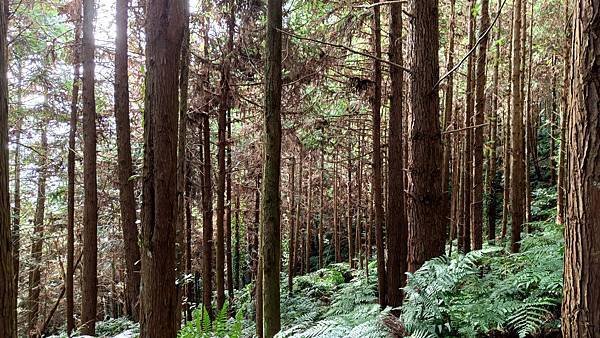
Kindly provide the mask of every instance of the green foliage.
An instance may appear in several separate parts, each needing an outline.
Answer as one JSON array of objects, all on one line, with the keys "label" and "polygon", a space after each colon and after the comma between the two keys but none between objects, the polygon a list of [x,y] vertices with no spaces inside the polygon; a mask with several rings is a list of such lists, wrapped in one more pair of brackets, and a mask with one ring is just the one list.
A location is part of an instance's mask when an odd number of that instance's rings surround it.
[{"label": "green foliage", "polygon": [[128,330],[130,330],[135,334],[139,334],[139,323],[135,323],[130,320],[126,318],[120,317],[122,318],[113,318],[100,322],[96,323],[96,335],[100,337],[111,337]]},{"label": "green foliage", "polygon": [[243,337],[242,332],[244,320],[243,312],[239,310],[234,318],[229,318],[228,314],[229,310],[229,304],[226,302],[221,310],[220,309],[212,322],[204,305],[200,308],[193,311],[193,319],[186,324],[178,333],[178,338],[208,338],[217,337],[238,338]]},{"label": "green foliage", "polygon": [[522,252],[517,254],[507,254],[499,247],[490,247],[451,259],[447,257],[436,258],[428,262],[414,274],[410,274],[406,289],[406,301],[402,311],[402,317],[406,330],[414,337],[475,337],[496,330],[515,333],[522,337],[538,332],[543,329],[555,327],[557,323],[562,292],[562,257],[563,250],[562,231],[559,226],[552,224],[543,224],[544,231],[526,236],[522,243]]}]

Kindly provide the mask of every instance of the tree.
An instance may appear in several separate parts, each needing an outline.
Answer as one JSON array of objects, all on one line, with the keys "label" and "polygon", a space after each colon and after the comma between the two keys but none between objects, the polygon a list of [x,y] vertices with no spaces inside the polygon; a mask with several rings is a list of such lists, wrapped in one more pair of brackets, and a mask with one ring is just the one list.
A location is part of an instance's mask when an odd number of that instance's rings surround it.
[{"label": "tree", "polygon": [[575,2],[573,29],[572,68],[570,74],[568,141],[568,171],[567,210],[568,220],[565,226],[564,285],[562,312],[562,327],[563,337],[596,337],[600,331],[600,308],[597,300],[600,295],[600,267],[597,263],[597,254],[600,249],[600,215],[597,211],[600,206],[600,190],[598,184],[600,173],[598,160],[600,145],[599,132],[600,111],[598,104],[598,90],[600,86],[600,67],[596,56],[600,50],[600,0],[580,0]]},{"label": "tree", "polygon": [[[385,308],[387,301],[387,294],[384,245],[384,226],[383,193],[381,146],[381,89],[382,81],[381,62],[376,59],[373,62],[374,88],[372,99],[372,115],[373,125],[372,140],[373,152],[372,156],[373,168],[373,188],[374,210],[374,218],[376,235],[377,265],[379,304]],[[381,29],[379,0],[374,0],[373,30],[373,34],[375,54],[377,58],[381,58]]]},{"label": "tree", "polygon": [[436,0],[412,0],[410,4],[413,21],[411,32],[413,47],[411,54],[411,103],[411,113],[409,117],[408,170],[409,179],[407,208],[408,230],[408,271],[416,271],[426,260],[444,254],[445,232],[443,218],[443,197],[441,175],[442,146],[438,114],[439,102],[437,84],[439,76],[439,66],[438,53],[439,41],[438,18],[438,6]]},{"label": "tree", "polygon": [[264,336],[270,338],[279,332],[281,326],[280,319],[280,265],[281,253],[280,230],[280,191],[281,151],[281,132],[282,46],[281,30],[282,26],[282,0],[269,0],[267,4],[267,23],[265,73],[265,102],[263,148],[264,163],[263,172],[261,214],[261,244],[262,269],[263,291],[263,318]]},{"label": "tree", "polygon": [[14,271],[10,216],[9,177],[9,170],[8,163],[9,159],[8,144],[8,80],[7,76],[8,62],[7,37],[7,29],[8,11],[7,2],[1,1],[0,4],[0,245],[0,336],[10,338],[17,338],[17,312],[15,299],[17,291],[14,279]]},{"label": "tree", "polygon": [[184,16],[183,3],[164,0],[149,1],[146,10],[146,79],[144,132],[145,136],[143,190],[142,247],[140,337],[175,337],[179,326],[176,322],[177,296],[175,281],[176,258],[175,249],[177,160],[178,94],[179,65],[184,24]]},{"label": "tree", "polygon": [[94,0],[83,0],[83,41],[82,50],[83,72],[82,92],[83,112],[84,158],[84,209],[83,232],[83,268],[82,293],[81,334],[95,335],[95,328],[97,301],[97,233],[98,211],[96,160],[96,112],[95,87],[95,60],[94,19],[95,15]]},{"label": "tree", "polygon": [[[403,99],[402,95],[403,79],[403,70],[391,66],[390,70],[391,86],[389,132],[388,179],[387,234],[387,247],[388,251],[387,270],[387,305],[398,308],[402,302],[402,288],[405,281],[405,274],[407,270],[407,250],[408,228],[404,211],[403,157],[402,151],[403,145],[402,134],[403,126],[402,121]],[[401,65],[403,61],[402,48],[402,6],[399,2],[391,5],[390,10],[390,60],[395,63]]]},{"label": "tree", "polygon": [[[46,198],[46,188],[48,157],[48,150],[47,127],[44,125],[41,132],[41,142],[39,164],[38,162],[39,170],[37,188],[37,194],[34,221],[34,227],[31,250],[31,254],[33,266],[29,274],[28,297],[27,296],[28,310],[28,322],[27,331],[29,335],[39,335],[37,324],[39,315],[40,303],[40,295],[42,287],[41,282],[42,251],[44,242],[44,221]],[[47,109],[46,103],[43,110]]]},{"label": "tree", "polygon": [[522,15],[521,17],[522,0],[516,0],[514,4],[513,24],[512,55],[511,84],[511,110],[512,114],[511,127],[511,162],[510,208],[512,220],[511,249],[512,252],[518,252],[520,248],[521,230],[524,221],[525,193],[524,189],[525,181],[524,145],[523,124],[523,103],[521,99],[521,45],[522,41],[521,36],[522,30],[521,23]]},{"label": "tree", "polygon": [[65,282],[67,317],[67,333],[69,336],[75,328],[74,307],[74,274],[75,214],[75,181],[76,139],[78,115],[80,72],[81,14],[81,6],[78,7],[78,14],[75,23],[75,33],[73,53],[73,85],[71,97],[70,127],[69,134],[68,169],[67,214],[67,268]]},{"label": "tree", "polygon": [[486,72],[487,62],[488,35],[486,32],[489,26],[489,0],[481,0],[481,12],[479,48],[476,69],[476,83],[474,124],[477,128],[474,130],[473,147],[473,181],[471,213],[472,214],[471,221],[471,246],[473,250],[481,250],[483,243],[483,192],[484,188],[483,181],[483,161],[484,143],[483,128],[484,118],[486,107],[486,91],[487,76]]},{"label": "tree", "polygon": [[136,205],[134,193],[134,187],[131,150],[129,111],[128,57],[127,21],[128,17],[128,0],[118,0],[116,6],[116,26],[117,32],[115,46],[115,88],[114,93],[115,113],[117,136],[119,191],[121,220],[125,253],[127,280],[126,288],[127,296],[126,306],[132,319],[137,320],[139,311],[140,259],[140,252],[138,244],[138,231],[136,221]]}]

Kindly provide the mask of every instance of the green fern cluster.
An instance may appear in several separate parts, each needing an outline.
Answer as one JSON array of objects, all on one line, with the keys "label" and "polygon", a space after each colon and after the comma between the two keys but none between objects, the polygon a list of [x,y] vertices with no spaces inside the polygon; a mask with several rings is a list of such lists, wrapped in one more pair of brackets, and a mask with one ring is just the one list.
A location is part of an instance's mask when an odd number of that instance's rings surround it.
[{"label": "green fern cluster", "polygon": [[185,326],[178,332],[178,338],[211,338],[215,337],[224,338],[239,338],[244,337],[242,333],[244,322],[243,311],[238,311],[235,318],[228,318],[229,304],[226,302],[221,310],[217,314],[213,320],[211,320],[205,307],[199,308],[193,311],[192,321],[187,322]]},{"label": "green fern cluster", "polygon": [[523,240],[521,254],[506,254],[502,248],[490,247],[451,259],[444,257],[436,258],[428,262],[418,271],[408,277],[408,284],[405,289],[406,301],[402,310],[402,319],[406,330],[414,337],[475,337],[496,330],[515,333],[522,337],[557,326],[562,290],[562,255],[563,249],[562,232],[559,226],[545,224],[543,232],[528,236]]}]

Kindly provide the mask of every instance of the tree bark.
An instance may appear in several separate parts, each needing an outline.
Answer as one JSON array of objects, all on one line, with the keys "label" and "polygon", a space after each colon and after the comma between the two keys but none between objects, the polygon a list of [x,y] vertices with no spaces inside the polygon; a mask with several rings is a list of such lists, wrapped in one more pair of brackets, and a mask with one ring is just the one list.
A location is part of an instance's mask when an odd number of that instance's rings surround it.
[{"label": "tree bark", "polygon": [[[44,222],[46,195],[46,186],[48,159],[48,143],[46,125],[42,127],[40,156],[39,163],[38,186],[36,204],[34,218],[34,229],[32,239],[31,255],[32,261],[32,268],[29,274],[28,296],[27,300],[28,316],[28,321],[27,334],[35,336],[41,335],[37,326],[40,306],[40,295],[42,286],[40,282],[42,259],[42,252],[44,240]],[[48,109],[45,105],[44,109]]]},{"label": "tree bark", "polygon": [[510,204],[512,221],[511,248],[512,253],[519,252],[521,236],[521,230],[524,220],[525,193],[524,189],[525,179],[523,120],[523,102],[521,98],[521,45],[522,41],[521,36],[522,32],[521,22],[522,16],[520,15],[522,6],[521,0],[515,0],[514,6],[513,25],[513,43],[511,78],[511,110],[512,114],[511,129],[511,147],[512,151],[511,158],[511,185]]},{"label": "tree bark", "polygon": [[74,309],[74,254],[75,232],[75,183],[76,139],[78,115],[79,88],[80,74],[80,47],[81,39],[81,9],[79,6],[79,10],[75,25],[75,35],[73,53],[73,84],[71,100],[70,124],[68,158],[68,163],[67,220],[67,270],[65,278],[65,282],[67,321],[67,334],[70,335],[75,328]]},{"label": "tree bark", "polygon": [[[471,246],[473,250],[481,250],[483,243],[483,169],[484,141],[483,128],[476,128],[473,132],[474,136],[473,141],[473,175],[471,216]],[[487,80],[486,68],[487,64],[487,51],[489,38],[485,33],[490,24],[489,11],[489,0],[481,0],[480,40],[476,69],[476,81],[475,108],[474,125],[483,125],[486,108],[486,94],[485,92]]]},{"label": "tree bark", "polygon": [[295,236],[296,218],[294,218],[295,209],[296,205],[295,198],[295,166],[296,164],[295,157],[292,157],[290,165],[290,175],[289,179],[290,187],[290,204],[289,208],[290,212],[289,219],[290,220],[288,237],[289,241],[288,262],[288,293],[291,295],[293,292],[294,261],[294,251]]},{"label": "tree bark", "polygon": [[564,282],[562,313],[562,327],[563,337],[597,337],[600,332],[600,306],[598,302],[600,295],[600,267],[597,256],[600,249],[600,215],[597,211],[600,206],[600,188],[598,181],[600,174],[599,158],[600,140],[600,112],[598,99],[600,92],[600,60],[596,57],[600,52],[600,0],[578,0],[575,4],[573,27],[572,68],[570,72],[568,139],[568,152],[567,221],[565,229]]},{"label": "tree bark", "polygon": [[[388,173],[387,238],[388,259],[387,264],[387,306],[397,307],[402,304],[403,296],[401,289],[405,283],[407,268],[407,253],[408,227],[404,210],[403,158],[402,154],[403,142],[402,136],[403,124],[403,98],[402,94],[403,80],[403,71],[395,67],[390,67],[391,86],[388,151]],[[402,42],[402,6],[399,2],[390,6],[390,60],[397,64],[403,65]]]},{"label": "tree bark", "polygon": [[14,281],[13,249],[11,239],[9,181],[9,169],[8,124],[8,81],[7,77],[8,63],[7,30],[8,13],[9,9],[6,2],[0,2],[0,244],[0,290],[0,336],[10,338],[17,338],[17,311],[15,302],[17,291]]},{"label": "tree bark", "polygon": [[128,40],[127,36],[128,18],[128,0],[118,0],[116,7],[116,21],[117,33],[115,45],[115,82],[114,95],[117,138],[119,189],[119,197],[121,217],[121,225],[124,243],[126,268],[126,292],[127,296],[126,303],[127,312],[133,320],[137,321],[139,316],[140,254],[138,242],[138,231],[136,223],[136,205],[134,191],[134,181],[131,179],[133,175],[130,134],[129,107],[128,64]]},{"label": "tree bark", "polygon": [[263,151],[264,160],[262,189],[261,220],[262,233],[261,254],[263,261],[263,315],[264,337],[270,338],[280,331],[280,320],[280,267],[281,251],[280,228],[280,190],[281,152],[281,133],[282,45],[281,31],[282,25],[282,0],[268,0],[267,9],[266,53],[265,64],[265,105],[264,122]]},{"label": "tree bark", "polygon": [[142,255],[141,286],[141,314],[140,337],[175,337],[179,326],[175,323],[178,299],[175,282],[176,276],[176,249],[177,173],[178,91],[178,80],[185,15],[182,3],[165,0],[154,0],[147,3],[146,32],[146,63],[145,124],[144,176],[143,187]]},{"label": "tree bark", "polygon": [[95,15],[94,0],[83,0],[83,45],[82,49],[83,63],[83,81],[82,85],[83,117],[84,161],[84,198],[83,243],[83,262],[81,333],[87,335],[95,335],[95,330],[97,299],[97,233],[98,211],[96,164],[96,119],[95,84],[95,60],[94,19]]},{"label": "tree bark", "polygon": [[[374,219],[376,235],[377,261],[378,291],[379,305],[384,308],[387,304],[387,283],[385,259],[384,226],[383,193],[381,148],[381,104],[382,100],[381,95],[382,77],[381,62],[378,60],[373,60],[374,90],[372,98],[372,119],[373,123],[372,140],[373,154],[372,154],[373,186],[374,210]],[[381,29],[379,0],[373,0],[374,7],[373,24],[374,53],[377,57],[381,57],[382,52],[381,41]]]},{"label": "tree bark", "polygon": [[[457,186],[454,181],[450,184],[451,171],[454,176],[454,167],[450,167],[454,161],[452,157],[453,140],[457,138],[448,133],[443,136],[444,147],[442,173],[442,181],[445,197],[445,213],[447,220],[450,224],[450,233],[453,234],[454,225],[456,221],[452,212],[452,201],[456,199]],[[444,105],[443,126],[444,130],[448,130],[452,125],[453,121],[454,87],[454,75],[450,74],[447,80],[444,100]],[[454,68],[454,57],[455,41],[456,19],[455,0],[450,0],[450,17],[448,37],[448,49],[446,69],[448,71]],[[450,236],[450,242],[451,244],[454,236]]]},{"label": "tree bark", "polygon": [[443,224],[443,195],[441,178],[442,154],[441,134],[438,115],[439,107],[438,89],[433,87],[439,80],[439,66],[438,53],[439,43],[438,6],[436,0],[411,0],[411,11],[413,15],[412,36],[413,49],[411,55],[411,69],[413,73],[411,77],[411,112],[409,122],[408,167],[409,183],[408,188],[407,215],[409,227],[408,254],[408,270],[415,272],[426,260],[444,254],[445,230]]}]

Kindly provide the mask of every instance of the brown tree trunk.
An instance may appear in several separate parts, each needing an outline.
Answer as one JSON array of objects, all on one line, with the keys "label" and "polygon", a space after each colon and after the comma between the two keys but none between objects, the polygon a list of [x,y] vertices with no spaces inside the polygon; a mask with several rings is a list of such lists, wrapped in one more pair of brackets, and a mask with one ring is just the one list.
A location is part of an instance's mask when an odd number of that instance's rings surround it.
[{"label": "brown tree trunk", "polygon": [[307,273],[311,272],[312,243],[313,243],[312,239],[313,209],[312,211],[313,199],[313,191],[312,166],[312,155],[313,154],[309,153],[308,158],[308,189],[307,193],[308,197],[307,205],[306,226],[306,234],[304,248],[305,246],[305,253],[304,260],[305,272]]},{"label": "brown tree trunk", "polygon": [[39,315],[40,293],[42,286],[40,282],[42,259],[42,251],[44,239],[44,220],[46,196],[46,187],[48,156],[48,143],[46,126],[42,126],[41,147],[39,163],[38,185],[37,196],[34,218],[34,227],[31,250],[32,266],[29,276],[28,295],[27,301],[28,315],[28,319],[27,334],[39,337],[40,333],[37,324]]},{"label": "brown tree trunk", "polygon": [[512,59],[511,80],[512,84],[511,89],[511,110],[512,114],[511,129],[511,181],[510,208],[512,220],[511,249],[512,252],[518,252],[520,248],[521,230],[524,220],[525,193],[524,189],[525,179],[523,120],[523,102],[521,99],[521,45],[522,41],[521,36],[522,32],[521,22],[522,16],[520,15],[522,6],[522,0],[515,0],[514,6],[513,25]]},{"label": "brown tree trunk", "polygon": [[[213,317],[212,312],[212,301],[213,249],[213,213],[212,180],[211,148],[210,131],[210,122],[209,109],[210,99],[208,95],[204,93],[204,110],[202,116],[202,147],[203,163],[201,184],[202,184],[203,245],[202,277],[203,287],[203,305],[211,318]],[[207,18],[205,19],[204,42],[204,56],[208,58],[208,28],[210,25]],[[205,65],[206,69],[206,74],[204,78],[204,92],[207,93],[210,89],[210,72],[209,65]]]},{"label": "brown tree trunk", "polygon": [[8,118],[8,81],[7,77],[8,63],[7,34],[8,9],[7,2],[0,2],[0,243],[4,243],[0,246],[0,336],[10,338],[17,338],[17,311],[15,302],[17,291],[14,280],[13,251],[11,237],[10,214],[9,175]]},{"label": "brown tree trunk", "polygon": [[323,211],[324,205],[324,155],[323,142],[321,142],[320,171],[320,181],[319,212],[318,242],[318,268],[320,269],[324,267],[323,255],[324,245],[324,226],[323,222],[324,210]]},{"label": "brown tree trunk", "polygon": [[[496,203],[497,181],[496,177],[497,167],[497,152],[498,130],[498,112],[500,108],[499,103],[499,78],[500,52],[500,44],[495,42],[495,49],[493,81],[492,106],[490,119],[490,133],[489,137],[490,149],[488,160],[487,190],[488,198],[486,219],[488,227],[488,243],[494,243],[496,234],[496,216],[497,218]],[[496,40],[500,40],[502,23],[500,17],[498,17]],[[500,0],[498,3],[498,16],[502,7]]]},{"label": "brown tree trunk", "polygon": [[571,43],[572,29],[570,0],[564,0],[565,6],[564,5],[565,14],[565,27],[566,39],[563,47],[564,69],[562,100],[562,110],[560,124],[560,140],[558,168],[557,197],[557,224],[564,224],[566,220],[566,206],[567,160],[566,150],[568,114],[566,113],[570,110],[568,97],[569,89],[569,76],[571,69]]},{"label": "brown tree trunk", "polygon": [[83,63],[83,81],[82,85],[83,117],[84,161],[84,204],[83,237],[83,269],[82,292],[81,333],[85,335],[95,335],[95,329],[97,298],[97,233],[98,211],[96,163],[96,111],[95,92],[95,60],[94,21],[95,13],[94,0],[83,0],[83,45],[82,49]]},{"label": "brown tree trunk", "polygon": [[235,239],[234,254],[233,268],[234,274],[233,278],[234,280],[234,287],[239,290],[241,285],[240,280],[240,267],[241,269],[240,258],[241,253],[240,248],[241,241],[240,230],[240,194],[239,189],[236,189],[235,208],[235,212],[234,235]]},{"label": "brown tree trunk", "polygon": [[78,17],[75,24],[75,46],[73,49],[73,84],[71,102],[69,142],[68,157],[68,164],[67,219],[67,269],[65,278],[67,329],[67,334],[70,335],[75,328],[74,309],[74,254],[75,232],[75,183],[76,139],[78,115],[79,88],[80,74],[80,50],[79,45],[81,41],[81,8],[79,8]]},{"label": "brown tree trunk", "polygon": [[[471,227],[472,213],[473,167],[473,135],[475,131],[470,127],[473,126],[474,108],[474,97],[473,93],[475,85],[475,59],[472,55],[468,57],[466,93],[466,106],[464,118],[465,135],[463,147],[464,147],[463,166],[463,181],[461,187],[463,191],[463,215],[464,219],[463,228],[463,241],[459,247],[463,253],[471,251]],[[469,4],[467,8],[469,18],[468,21],[468,44],[467,49],[471,50],[475,43],[476,19],[474,14],[475,0],[468,0]]]},{"label": "brown tree trunk", "polygon": [[302,257],[300,249],[302,241],[301,238],[301,232],[302,224],[301,219],[303,188],[302,180],[303,178],[303,169],[304,163],[302,151],[300,151],[300,157],[298,180],[298,200],[295,207],[295,220],[294,249],[293,256],[294,268],[296,269],[298,265],[302,266],[303,257]]},{"label": "brown tree trunk", "polygon": [[334,156],[334,169],[333,178],[334,182],[333,193],[333,239],[334,243],[335,259],[336,263],[340,263],[342,261],[341,252],[341,244],[338,213],[338,187],[339,183],[338,180],[338,162],[337,151]]},{"label": "brown tree trunk", "polygon": [[567,221],[565,229],[564,282],[562,313],[562,329],[563,337],[597,337],[600,332],[600,268],[598,261],[598,253],[600,249],[600,189],[598,182],[600,175],[599,157],[600,141],[600,112],[598,98],[600,87],[600,64],[597,56],[600,52],[600,0],[577,0],[575,4],[573,27],[572,67],[570,75],[568,138],[568,153]]},{"label": "brown tree trunk", "polygon": [[438,90],[435,86],[439,77],[439,66],[438,53],[439,43],[438,6],[436,0],[412,0],[410,3],[413,16],[412,37],[413,48],[411,58],[411,69],[413,73],[411,77],[411,111],[409,123],[409,131],[408,172],[409,176],[407,214],[409,227],[408,254],[408,271],[415,271],[428,259],[444,254],[445,234],[443,219],[443,195],[441,177],[442,153],[441,134],[438,116],[439,106]]},{"label": "brown tree trunk", "polygon": [[[480,127],[473,130],[473,183],[472,187],[471,222],[471,246],[473,250],[481,250],[483,243],[483,162],[484,143],[483,128]],[[485,33],[488,28],[490,23],[489,12],[489,0],[481,0],[481,12],[479,48],[476,69],[476,84],[474,124],[478,126],[483,124],[486,108],[486,94],[485,92],[487,80],[486,70],[487,62],[488,35]]]},{"label": "brown tree trunk", "polygon": [[[352,185],[352,146],[351,139],[348,137],[347,167],[347,183],[346,206],[346,227],[348,250],[348,262],[351,269],[354,265],[354,260],[353,262],[355,248],[352,227]],[[348,130],[351,130],[351,125],[349,121]]]},{"label": "brown tree trunk", "polygon": [[263,277],[262,279],[263,273],[262,260],[260,252],[261,248],[260,223],[260,178],[256,177],[255,202],[255,206],[254,210],[255,216],[254,224],[255,232],[253,241],[254,246],[253,251],[253,265],[255,265],[254,270],[256,273],[254,280],[255,280],[255,290],[254,294],[255,306],[255,312],[256,333],[259,338],[263,338]]},{"label": "brown tree trunk", "polygon": [[115,46],[115,82],[114,95],[117,138],[119,187],[121,222],[123,234],[127,278],[126,283],[126,308],[132,319],[137,321],[139,313],[140,257],[140,252],[138,244],[138,231],[136,223],[136,205],[134,193],[134,181],[130,178],[133,176],[130,135],[129,106],[127,26],[128,16],[128,0],[118,0],[116,7],[116,20],[117,34]]},{"label": "brown tree trunk", "polygon": [[[378,59],[373,61],[374,85],[374,91],[372,99],[372,118],[373,124],[372,139],[373,155],[372,153],[373,185],[374,211],[374,219],[376,235],[377,259],[378,292],[379,302],[380,306],[384,308],[387,304],[387,283],[385,259],[384,224],[383,193],[381,147],[381,104],[382,100],[381,96],[382,76],[381,63]],[[373,26],[374,52],[377,57],[381,57],[382,52],[381,43],[381,29],[379,0],[373,0],[374,7]]]},{"label": "brown tree trunk", "polygon": [[280,270],[281,250],[280,227],[280,187],[281,155],[281,120],[282,62],[282,39],[281,35],[282,21],[282,0],[269,0],[267,6],[266,60],[265,67],[265,103],[263,144],[264,150],[263,154],[264,158],[262,190],[261,219],[262,234],[261,253],[263,264],[263,313],[264,337],[271,338],[281,329],[280,318]]},{"label": "brown tree trunk", "polygon": [[142,257],[141,276],[142,280],[140,337],[175,337],[179,326],[175,323],[178,299],[175,283],[176,256],[177,168],[178,90],[178,78],[185,16],[182,3],[163,0],[148,2],[146,22],[146,66],[145,121],[144,178],[143,184]]},{"label": "brown tree trunk", "polygon": [[[511,95],[507,95],[507,109],[504,121],[504,167],[504,174],[503,209],[501,235],[501,242],[503,242],[507,234],[508,216],[510,212],[511,166],[511,124],[512,118]],[[510,35],[511,39],[510,44],[508,62],[509,60],[509,71],[512,72],[513,58],[513,41],[512,36],[514,27],[513,23],[515,15],[514,8],[511,14]],[[508,92],[511,93],[512,87],[512,82],[508,80]]]},{"label": "brown tree trunk", "polygon": [[[450,232],[452,235],[455,221],[452,211],[452,200],[456,199],[455,195],[458,191],[457,186],[453,183],[450,187],[451,163],[455,163],[452,157],[453,139],[455,139],[449,132],[443,135],[444,148],[442,170],[442,181],[445,197],[444,203],[446,208],[445,215],[450,226]],[[454,78],[453,74],[450,74],[447,81],[444,102],[443,124],[444,131],[448,131],[453,122]],[[454,68],[454,59],[455,39],[456,21],[455,0],[450,0],[450,17],[448,37],[448,52],[447,57],[446,70],[449,71]],[[450,244],[454,237],[450,236]],[[454,169],[452,166],[452,173],[454,176]],[[452,185],[452,191],[449,189]]]},{"label": "brown tree trunk", "polygon": [[[402,304],[403,296],[401,289],[404,285],[407,268],[407,251],[408,227],[404,210],[403,157],[402,151],[403,145],[402,133],[403,127],[403,98],[402,94],[403,78],[403,70],[391,66],[390,71],[391,85],[388,150],[388,171],[387,238],[387,306],[397,307]],[[403,65],[402,42],[402,4],[396,3],[390,6],[390,60],[398,65]]]},{"label": "brown tree trunk", "polygon": [[289,221],[290,219],[288,237],[289,242],[288,259],[288,293],[291,295],[293,292],[294,260],[294,253],[296,218],[294,218],[295,209],[296,205],[295,198],[295,166],[296,164],[295,157],[292,156],[290,166],[290,174],[289,178],[290,190]]}]

